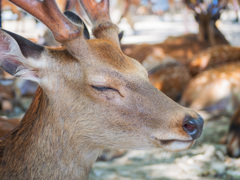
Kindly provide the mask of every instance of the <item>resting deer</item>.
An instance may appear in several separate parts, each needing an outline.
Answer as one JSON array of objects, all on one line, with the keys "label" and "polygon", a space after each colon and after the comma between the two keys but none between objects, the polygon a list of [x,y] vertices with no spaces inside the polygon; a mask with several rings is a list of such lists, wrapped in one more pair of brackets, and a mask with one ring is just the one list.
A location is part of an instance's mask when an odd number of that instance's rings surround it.
[{"label": "resting deer", "polygon": [[142,63],[143,66],[147,69],[149,76],[149,81],[158,89],[166,95],[175,101],[179,100],[181,96],[183,91],[189,82],[191,78],[188,68],[179,62],[172,58],[167,56],[162,56],[161,52],[156,51],[156,52],[146,58]]},{"label": "resting deer", "polygon": [[211,115],[232,115],[236,108],[240,106],[240,100],[239,96],[240,90],[240,83],[239,85],[240,77],[239,73],[240,69],[240,62],[231,62],[233,63],[224,64],[220,66],[210,69],[198,74],[191,80],[186,88],[183,93],[182,99],[181,100],[181,104],[198,110],[203,110],[207,112]]},{"label": "resting deer", "polygon": [[185,64],[188,64],[195,54],[200,52],[212,46],[223,44],[225,45],[229,43],[221,32],[216,25],[216,21],[220,18],[221,10],[227,5],[225,0],[223,2],[216,5],[210,4],[205,7],[200,6],[200,4],[193,4],[186,0],[185,2],[188,7],[193,10],[198,24],[199,28],[198,34],[187,34],[179,36],[173,37],[169,37],[162,43],[154,44],[128,45],[122,45],[122,49],[127,55],[140,61],[141,62],[148,56],[157,48],[161,49],[164,53],[164,54],[168,55]]},{"label": "resting deer", "polygon": [[[13,89],[13,85],[12,84],[14,83],[10,82],[10,83],[6,85],[2,85],[2,79],[0,82],[0,113],[3,114],[5,114],[3,113],[7,111],[11,111],[13,110],[13,106],[15,98],[15,94]],[[10,79],[9,81],[11,81]]]},{"label": "resting deer", "polygon": [[58,9],[54,0],[37,1],[33,0],[10,0],[35,16],[49,27],[53,33],[56,40],[64,45],[63,50],[54,50],[37,45],[13,33],[4,30],[0,30],[0,57],[1,67],[13,75],[38,82],[40,86],[30,107],[18,127],[2,140],[0,144],[0,176],[3,180],[16,179],[86,179],[92,165],[104,148],[138,149],[147,148],[161,148],[171,151],[179,151],[189,148],[201,134],[203,125],[203,119],[191,109],[184,108],[172,101],[150,84],[146,70],[135,60],[124,55],[120,49],[117,26],[112,23],[109,16],[109,2],[105,0],[97,3],[93,0],[82,0],[81,3],[93,24],[93,34],[96,39],[86,40],[83,34],[83,26],[79,18],[72,13],[68,13],[69,20]]},{"label": "resting deer", "polygon": [[20,120],[21,119],[8,119],[1,117],[0,118],[0,138],[5,136],[6,135],[11,131],[19,124]]},{"label": "resting deer", "polygon": [[188,66],[191,73],[191,74],[195,75],[201,72],[211,68],[231,62],[238,61],[240,60],[240,47],[236,47],[228,45],[221,45],[217,46],[211,47],[195,55],[193,59],[190,62]]},{"label": "resting deer", "polygon": [[234,158],[240,157],[240,124],[240,109],[239,107],[233,116],[231,120],[230,126],[229,129],[227,139],[227,152],[230,157],[236,157]]},{"label": "resting deer", "polygon": [[185,2],[188,8],[192,9],[194,11],[195,17],[196,20],[199,25],[198,40],[201,42],[207,42],[212,46],[222,44],[229,44],[229,43],[221,32],[217,27],[216,25],[216,21],[220,18],[222,9],[223,9],[227,6],[228,2],[228,0],[224,0],[212,2],[210,3],[199,1],[195,2],[197,3],[192,3],[191,0],[185,0]]}]

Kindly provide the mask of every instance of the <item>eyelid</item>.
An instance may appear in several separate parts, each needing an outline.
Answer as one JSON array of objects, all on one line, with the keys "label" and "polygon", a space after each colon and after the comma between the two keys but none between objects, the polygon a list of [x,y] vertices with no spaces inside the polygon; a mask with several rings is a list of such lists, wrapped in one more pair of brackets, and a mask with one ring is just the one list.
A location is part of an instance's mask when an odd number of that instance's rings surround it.
[{"label": "eyelid", "polygon": [[107,86],[99,86],[91,85],[92,87],[93,88],[98,91],[104,92],[102,91],[110,90],[118,92],[118,90]]},{"label": "eyelid", "polygon": [[113,88],[111,84],[108,84],[110,83],[106,80],[108,79],[102,76],[95,76],[93,77],[89,77],[88,81],[92,88],[97,89],[95,90],[100,90],[100,89],[105,90],[116,89],[114,88]]},{"label": "eyelid", "polygon": [[115,87],[119,87],[116,83],[116,81],[114,81],[110,84],[106,79],[108,79],[102,76],[96,76],[98,77],[94,76],[90,77],[92,76],[88,77],[88,82],[91,87],[92,88],[96,91],[101,92],[113,91],[119,93],[120,96],[123,97],[124,97],[121,92],[119,88],[115,88]]}]

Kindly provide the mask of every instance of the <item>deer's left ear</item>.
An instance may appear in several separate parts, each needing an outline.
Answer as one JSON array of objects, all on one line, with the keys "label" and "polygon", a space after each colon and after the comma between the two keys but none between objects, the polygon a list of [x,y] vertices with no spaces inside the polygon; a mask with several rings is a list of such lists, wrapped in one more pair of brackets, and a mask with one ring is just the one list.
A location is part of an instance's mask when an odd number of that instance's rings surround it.
[{"label": "deer's left ear", "polygon": [[41,61],[41,57],[44,50],[44,47],[37,45],[26,39],[13,33],[4,30],[0,30],[0,67],[1,67],[7,72],[12,75],[16,77],[20,77],[24,79],[33,80],[31,81],[39,82],[39,78],[37,74],[37,71],[39,67],[43,66],[44,61]]},{"label": "deer's left ear", "polygon": [[70,11],[65,11],[64,14],[68,19],[77,24],[83,26],[83,34],[85,39],[90,39],[90,34],[85,23],[84,22],[79,16],[74,13]]}]

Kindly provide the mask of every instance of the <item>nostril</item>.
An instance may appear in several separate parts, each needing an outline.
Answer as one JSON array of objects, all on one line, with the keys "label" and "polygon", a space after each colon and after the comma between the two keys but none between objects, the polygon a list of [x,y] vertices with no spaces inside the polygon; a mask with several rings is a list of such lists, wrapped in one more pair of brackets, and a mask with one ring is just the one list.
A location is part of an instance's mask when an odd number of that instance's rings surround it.
[{"label": "nostril", "polygon": [[189,121],[189,119],[185,121],[183,127],[188,134],[192,136],[193,135],[196,133],[197,129],[197,127],[195,119],[190,119]]},{"label": "nostril", "polygon": [[198,115],[198,118],[194,118],[189,116],[187,116],[184,121],[183,124],[183,128],[193,139],[197,139],[201,135],[203,126],[203,120],[200,115],[199,117]]},{"label": "nostril", "polygon": [[189,132],[193,132],[196,131],[196,125],[195,125],[190,122],[189,122],[185,124],[184,125],[184,129]]}]

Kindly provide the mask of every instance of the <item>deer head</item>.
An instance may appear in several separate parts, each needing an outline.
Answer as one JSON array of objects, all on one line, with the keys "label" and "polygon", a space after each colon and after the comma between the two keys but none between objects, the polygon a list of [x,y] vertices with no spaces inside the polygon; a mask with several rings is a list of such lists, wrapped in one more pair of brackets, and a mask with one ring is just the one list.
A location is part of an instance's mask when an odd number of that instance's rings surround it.
[{"label": "deer head", "polygon": [[214,1],[210,3],[205,2],[202,0],[198,0],[194,3],[189,0],[185,0],[185,2],[188,8],[192,9],[194,11],[195,17],[196,20],[199,25],[199,40],[203,42],[208,42],[212,45],[215,45],[220,43],[223,44],[229,44],[222,33],[220,32],[216,26],[216,21],[220,18],[222,9],[224,9],[227,5],[228,1],[226,0],[222,0],[219,2]]},{"label": "deer head", "polygon": [[[177,151],[189,148],[201,134],[203,125],[203,119],[192,110],[180,106],[166,96],[150,84],[146,70],[135,60],[124,55],[120,49],[118,37],[118,27],[111,22],[108,10],[109,2],[105,0],[97,3],[93,0],[82,0],[81,3],[93,24],[93,33],[95,39],[85,39],[83,33],[83,26],[76,15],[72,14],[67,17],[61,14],[53,0],[36,1],[32,0],[11,0],[16,4],[28,11],[47,25],[52,31],[56,39],[63,44],[64,48],[60,50],[54,50],[34,44],[19,36],[4,30],[0,31],[0,61],[1,67],[11,74],[19,77],[36,81],[40,86],[34,101],[14,135],[19,134],[21,128],[29,129],[25,133],[33,133],[27,137],[36,137],[36,139],[30,138],[39,150],[42,145],[41,141],[51,141],[57,141],[54,137],[67,146],[71,148],[71,153],[75,152],[75,156],[68,154],[67,160],[82,156],[77,161],[83,166],[95,160],[99,153],[93,153],[95,149],[112,148],[132,149],[145,148],[163,148],[170,151]],[[41,149],[46,153],[50,153],[55,150],[50,145]],[[36,149],[32,152],[43,153]],[[56,149],[61,148],[57,144]],[[47,152],[46,148],[52,149]],[[30,123],[32,127],[27,127]],[[22,161],[19,166],[23,165]]]}]

